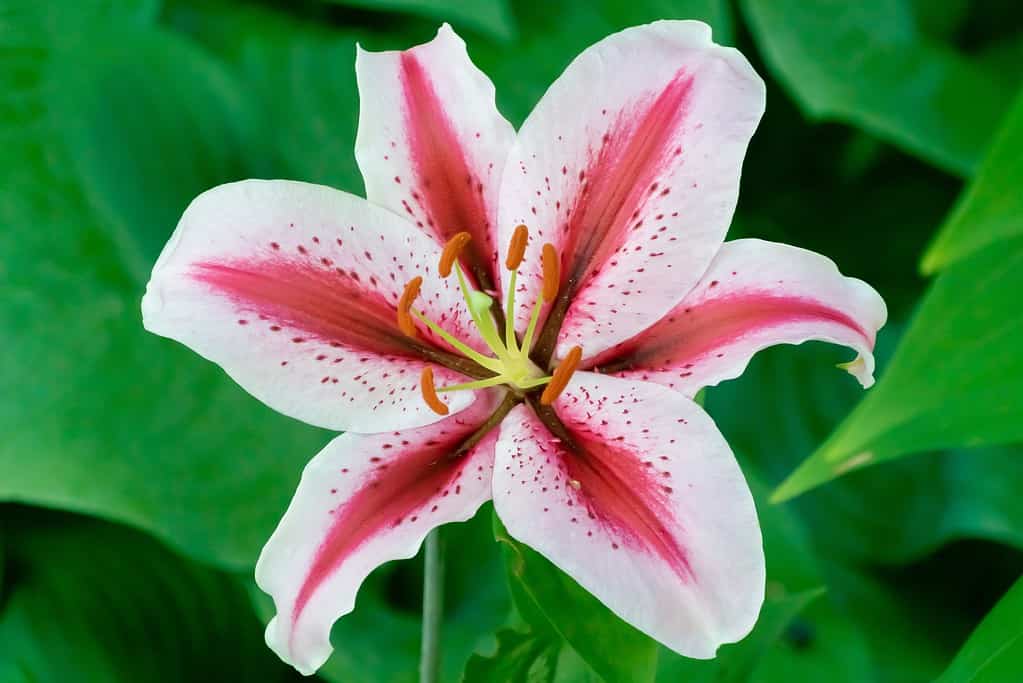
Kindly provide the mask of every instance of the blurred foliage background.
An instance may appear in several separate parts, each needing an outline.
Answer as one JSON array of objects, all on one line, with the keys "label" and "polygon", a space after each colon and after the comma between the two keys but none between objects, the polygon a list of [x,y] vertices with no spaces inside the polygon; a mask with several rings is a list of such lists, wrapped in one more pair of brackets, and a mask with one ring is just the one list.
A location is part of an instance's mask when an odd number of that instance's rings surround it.
[{"label": "blurred foliage background", "polygon": [[[617,29],[661,18],[700,18],[712,24],[717,41],[739,46],[768,81],[768,112],[750,148],[732,236],[758,236],[819,250],[881,290],[892,313],[879,341],[880,382],[867,394],[832,366],[847,354],[822,345],[777,348],[757,357],[744,377],[708,391],[705,403],[734,447],[758,499],[768,558],[768,599],[755,633],[711,662],[684,661],[623,625],[544,561],[494,528],[488,506],[470,523],[444,528],[449,553],[444,634],[444,681],[539,681],[1007,681],[1023,681],[1023,585],[1011,588],[1023,570],[1023,101],[1023,9],[1013,0],[316,0],[270,2],[213,0],[0,0],[0,639],[0,682],[279,681],[299,679],[263,646],[261,629],[269,609],[250,578],[256,555],[286,506],[304,464],[332,435],[278,416],[245,394],[215,367],[183,348],[142,331],[138,304],[152,263],[190,198],[214,184],[247,177],[286,177],[363,190],[352,153],[356,127],[355,46],[397,50],[429,39],[444,20],[466,37],[471,56],[496,83],[500,108],[516,126],[577,51]],[[356,611],[335,627],[336,653],[319,677],[337,683],[414,681],[419,638],[420,560],[381,567],[363,587]]]}]

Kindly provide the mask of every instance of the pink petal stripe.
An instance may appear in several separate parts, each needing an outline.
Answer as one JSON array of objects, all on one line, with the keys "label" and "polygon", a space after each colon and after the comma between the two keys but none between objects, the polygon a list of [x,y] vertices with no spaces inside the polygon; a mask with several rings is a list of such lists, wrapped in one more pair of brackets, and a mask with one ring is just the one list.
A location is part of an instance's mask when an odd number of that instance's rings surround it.
[{"label": "pink petal stripe", "polygon": [[461,453],[458,449],[485,424],[497,408],[503,392],[482,392],[471,408],[426,427],[375,435],[345,434],[337,438],[309,463],[286,514],[261,554],[256,570],[257,585],[273,597],[278,614],[267,627],[267,643],[286,661],[308,675],[321,666],[332,651],[328,633],[335,620],[353,610],[360,585],[374,569],[385,562],[414,556],[429,530],[444,523],[469,519],[490,496],[494,446],[498,431],[492,430]]},{"label": "pink petal stripe", "polygon": [[[607,534],[636,551],[654,554],[672,567],[682,581],[695,581],[680,536],[681,525],[670,505],[668,497],[672,490],[668,471],[662,471],[650,457],[655,456],[637,450],[634,444],[630,446],[621,435],[609,438],[605,432],[607,420],[565,422],[566,432],[557,449],[564,469],[564,478],[557,474],[554,480],[560,484],[568,506],[575,506],[603,528]],[[531,438],[541,443],[556,440],[538,420],[530,424]]]},{"label": "pink petal stripe", "polygon": [[669,174],[673,166],[682,162],[683,150],[680,144],[672,145],[685,118],[687,103],[694,80],[681,68],[656,96],[617,112],[615,119],[601,139],[600,147],[593,152],[586,168],[579,171],[575,198],[567,201],[566,219],[561,223],[562,243],[562,286],[568,297],[580,290],[625,243],[628,230],[641,228],[643,209],[647,199],[655,195],[667,196],[672,188],[661,186],[652,179]]},{"label": "pink petal stripe", "polygon": [[401,52],[358,52],[356,63],[360,102],[359,127],[355,151],[369,200],[404,216],[425,233],[442,243],[458,232],[467,231],[474,237],[464,256],[469,269],[488,288],[497,283],[495,231],[499,182],[515,131],[497,110],[493,83],[470,61],[464,41],[445,23],[433,40]]},{"label": "pink petal stripe", "polygon": [[752,628],[764,594],[764,559],[753,501],[732,454],[708,415],[688,398],[660,386],[578,371],[553,407],[561,425],[545,414],[520,405],[505,418],[496,448],[493,485],[495,509],[511,535],[544,555],[629,623],[686,656],[710,658],[720,644],[738,640]]},{"label": "pink petal stripe", "polygon": [[703,387],[739,376],[757,350],[776,344],[796,344],[813,339],[841,344],[857,350],[861,357],[848,368],[866,387],[873,382],[873,350],[876,333],[886,320],[886,309],[879,295],[862,281],[841,275],[833,263],[824,256],[790,246],[746,238],[726,243],[698,285],[667,315],[644,332],[582,363],[584,367],[641,380],[656,382],[691,395]]},{"label": "pink petal stripe", "polygon": [[537,344],[544,359],[553,347],[558,358],[577,344],[592,356],[638,333],[669,311],[693,287],[721,244],[736,203],[743,154],[764,108],[764,84],[739,52],[712,43],[709,27],[699,22],[662,21],[613,34],[581,53],[552,85],[520,129],[502,178],[498,228],[503,243],[520,222],[529,226],[532,239],[518,277],[516,321],[520,329],[526,324],[542,280],[540,245],[550,241],[561,255],[562,284],[557,301],[544,313],[553,323],[545,326]]},{"label": "pink petal stripe", "polygon": [[305,333],[291,339],[295,343],[304,343],[312,339],[373,353],[418,357],[409,341],[396,326],[395,301],[388,301],[382,294],[363,283],[358,272],[287,257],[257,259],[198,263],[193,270],[194,278],[232,299],[240,310],[251,312],[246,324],[261,325],[272,331],[284,334]]},{"label": "pink petal stripe", "polygon": [[[496,250],[491,237],[493,226],[485,203],[483,179],[470,167],[463,151],[463,144],[452,125],[423,65],[411,50],[401,53],[400,68],[409,149],[416,173],[411,197],[417,205],[425,211],[425,222],[443,243],[459,232],[468,232],[474,237],[468,248],[472,262],[485,266],[491,278],[490,283],[496,282]],[[412,219],[417,215],[411,206],[406,205],[406,212]]]},{"label": "pink petal stripe", "polygon": [[[181,342],[223,367],[241,386],[279,412],[325,428],[371,433],[422,425],[439,419],[421,400],[418,384],[425,363],[436,365],[436,379],[441,385],[465,380],[457,359],[444,353],[450,348],[422,326],[416,341],[401,335],[396,322],[396,304],[408,280],[424,277],[417,307],[472,346],[482,346],[456,284],[435,275],[440,249],[435,241],[395,214],[352,195],[321,186],[295,182],[252,180],[215,187],[196,198],[186,211],[154,270],[141,306],[146,329]],[[455,413],[472,403],[471,391],[450,397],[450,409]]]}]

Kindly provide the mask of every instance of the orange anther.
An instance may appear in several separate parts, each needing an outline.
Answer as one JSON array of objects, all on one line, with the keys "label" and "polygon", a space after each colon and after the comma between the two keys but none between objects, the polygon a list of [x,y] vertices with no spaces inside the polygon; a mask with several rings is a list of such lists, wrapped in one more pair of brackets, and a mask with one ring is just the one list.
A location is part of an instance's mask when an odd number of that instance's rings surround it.
[{"label": "orange anther", "polygon": [[528,229],[526,225],[521,224],[516,227],[510,242],[507,254],[506,263],[506,267],[509,271],[513,271],[517,270],[523,259],[528,240]]},{"label": "orange anther", "polygon": [[472,237],[468,232],[460,232],[453,236],[444,246],[439,262],[438,269],[441,276],[445,278],[451,274],[452,268],[465,246],[471,241]]},{"label": "orange anther", "polygon": [[411,306],[419,295],[422,282],[422,276],[417,276],[407,283],[397,305],[397,323],[401,331],[406,335],[410,337],[416,337],[416,325],[410,313]]},{"label": "orange anther", "polygon": [[560,260],[554,245],[550,243],[544,243],[542,250],[542,268],[543,272],[542,291],[542,299],[547,302],[553,301],[557,294],[560,286]]},{"label": "orange anther", "polygon": [[422,371],[420,385],[422,396],[427,405],[436,413],[440,415],[447,415],[449,411],[448,406],[441,401],[436,391],[434,383],[433,370],[431,366],[425,366]]},{"label": "orange anther", "polygon": [[552,379],[545,387],[540,399],[541,405],[550,405],[557,399],[568,384],[582,357],[582,350],[581,346],[575,346],[568,353],[553,373]]}]

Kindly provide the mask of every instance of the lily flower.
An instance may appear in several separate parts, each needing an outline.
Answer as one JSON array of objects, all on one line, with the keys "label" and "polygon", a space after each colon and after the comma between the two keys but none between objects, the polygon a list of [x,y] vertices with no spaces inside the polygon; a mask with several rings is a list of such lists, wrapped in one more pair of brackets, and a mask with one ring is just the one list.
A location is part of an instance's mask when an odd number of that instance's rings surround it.
[{"label": "lily flower", "polygon": [[699,389],[739,375],[757,350],[773,344],[819,339],[852,347],[859,355],[847,368],[867,387],[872,381],[874,337],[887,316],[882,298],[864,282],[843,276],[828,258],[793,247],[749,239],[723,242],[737,199],[742,158],[764,109],[765,85],[738,51],[713,44],[708,26],[692,21],[664,21],[615,33],[581,53],[551,87],[517,133],[496,109],[493,84],[469,61],[463,42],[445,25],[433,41],[402,52],[359,53],[356,67],[362,105],[356,151],[369,201],[331,188],[288,181],[246,181],[213,188],[191,203],[156,265],[142,305],[147,330],[178,340],[224,368],[241,386],[278,411],[317,426],[344,431],[307,465],[294,499],[258,560],[256,581],[274,600],[278,614],[267,627],[267,643],[285,660],[307,675],[327,661],[332,623],[353,609],[360,584],[379,564],[415,555],[431,528],[469,518],[490,498],[510,534],[539,551],[631,624],[684,656],[706,658],[751,630],[763,601],[765,570],[761,536],[751,493],[723,436],[692,397]]}]

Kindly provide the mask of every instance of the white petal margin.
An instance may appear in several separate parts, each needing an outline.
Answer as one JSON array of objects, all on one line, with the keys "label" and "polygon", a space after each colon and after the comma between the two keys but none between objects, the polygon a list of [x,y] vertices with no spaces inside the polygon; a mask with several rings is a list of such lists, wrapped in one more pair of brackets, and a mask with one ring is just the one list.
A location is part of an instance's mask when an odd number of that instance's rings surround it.
[{"label": "white petal margin", "polygon": [[765,108],[765,85],[739,51],[712,43],[710,27],[697,21],[660,21],[613,34],[582,52],[556,80],[521,127],[502,181],[499,224],[502,244],[520,222],[530,227],[533,237],[522,272],[517,321],[522,328],[542,279],[539,244],[553,242],[562,256],[562,294],[577,290],[558,337],[558,357],[577,344],[593,355],[647,328],[680,300],[697,282],[723,241],[737,201],[741,168],[746,148]]},{"label": "white petal margin", "polygon": [[740,640],[752,629],[764,598],[765,564],[761,536],[752,496],[731,451],[709,416],[690,399],[658,385],[578,372],[554,407],[576,445],[552,435],[529,408],[518,406],[503,422],[495,456],[494,499],[497,513],[512,536],[543,554],[627,622],[684,656],[711,659],[720,645]]},{"label": "white petal margin", "polygon": [[878,292],[861,280],[841,275],[835,263],[821,254],[788,245],[755,239],[743,239],[726,242],[697,286],[671,311],[648,330],[596,358],[584,361],[584,367],[593,367],[625,377],[656,382],[692,396],[703,387],[741,376],[755,352],[775,344],[798,344],[811,340],[825,341],[855,349],[857,358],[841,366],[857,378],[865,389],[873,384],[875,337],[888,318],[885,304]]},{"label": "white petal margin", "polygon": [[[427,424],[440,418],[423,403],[417,387],[423,362],[395,326],[394,307],[407,281],[420,274],[424,279],[417,306],[465,341],[480,344],[457,287],[435,275],[440,249],[434,241],[400,218],[360,198],[328,187],[297,182],[251,180],[223,185],[203,193],[190,204],[156,263],[142,303],[143,322],[148,331],[179,341],[220,366],[246,390],[277,411],[323,428],[372,432]],[[471,392],[457,392],[448,398],[452,412],[462,410],[474,401]],[[465,380],[461,375],[436,366],[439,385]],[[435,348],[426,332],[420,335],[423,348]]]},{"label": "white petal margin", "polygon": [[266,642],[283,660],[309,676],[324,664],[332,652],[329,634],[334,621],[353,610],[358,589],[370,572],[387,561],[414,557],[428,532],[441,524],[468,520],[491,495],[490,484],[497,430],[492,430],[468,452],[453,458],[453,452],[493,413],[498,391],[483,395],[470,409],[425,427],[388,434],[360,435],[349,433],[336,438],[308,464],[287,512],[264,548],[256,567],[256,584],[273,598],[277,613],[266,628]]},{"label": "white petal margin", "polygon": [[469,231],[475,240],[470,249],[478,249],[492,270],[495,250],[502,248],[494,243],[500,175],[516,132],[497,110],[494,85],[470,60],[463,40],[445,23],[432,41],[401,52],[368,52],[359,48],[356,63],[360,102],[360,117],[355,151],[370,201],[398,212],[443,242],[459,231]]}]

